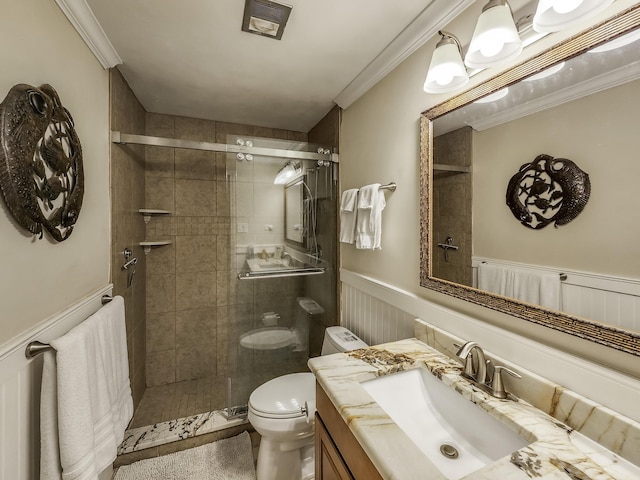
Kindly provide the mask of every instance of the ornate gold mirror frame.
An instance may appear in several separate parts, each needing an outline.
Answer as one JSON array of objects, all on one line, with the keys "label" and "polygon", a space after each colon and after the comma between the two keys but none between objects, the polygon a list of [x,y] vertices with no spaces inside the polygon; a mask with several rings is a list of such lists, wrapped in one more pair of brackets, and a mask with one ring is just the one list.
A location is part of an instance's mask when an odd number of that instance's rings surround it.
[{"label": "ornate gold mirror frame", "polygon": [[437,278],[432,277],[431,238],[432,213],[431,209],[433,177],[433,137],[432,122],[437,118],[474,101],[479,98],[513,84],[526,77],[537,73],[561,61],[577,56],[590,49],[640,27],[640,5],[636,5],[578,35],[570,38],[507,70],[480,84],[422,113],[421,121],[420,204],[421,211],[420,286],[458,298],[541,325],[640,357],[640,334],[590,320],[534,306]]}]

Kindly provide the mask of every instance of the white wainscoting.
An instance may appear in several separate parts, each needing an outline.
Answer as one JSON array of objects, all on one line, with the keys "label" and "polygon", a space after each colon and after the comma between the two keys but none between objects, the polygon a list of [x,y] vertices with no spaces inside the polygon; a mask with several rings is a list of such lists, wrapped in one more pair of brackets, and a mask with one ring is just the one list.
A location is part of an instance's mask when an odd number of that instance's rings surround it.
[{"label": "white wainscoting", "polygon": [[568,388],[635,420],[640,422],[640,380],[561,351],[423,299],[412,293],[372,278],[342,269],[340,273],[342,293],[341,324],[350,329],[368,343],[372,345],[414,336],[413,331],[413,318],[420,318],[437,327],[463,339],[476,341],[488,351],[528,370]]},{"label": "white wainscoting", "polygon": [[566,313],[598,321],[626,329],[640,331],[640,281],[633,279],[572,270],[565,270],[536,265],[519,263],[480,257],[473,257],[472,261],[474,284],[477,285],[477,268],[479,263],[484,262],[503,267],[533,272],[562,274],[566,275],[566,280],[561,282],[561,310]]},{"label": "white wainscoting", "polygon": [[47,319],[15,339],[0,347],[0,480],[36,480],[39,476],[39,420],[40,386],[42,370],[42,358],[26,359],[25,348],[30,341],[38,340],[46,343],[62,335],[75,326],[83,321],[101,307],[101,297],[112,292],[112,284],[91,294],[62,312]]}]

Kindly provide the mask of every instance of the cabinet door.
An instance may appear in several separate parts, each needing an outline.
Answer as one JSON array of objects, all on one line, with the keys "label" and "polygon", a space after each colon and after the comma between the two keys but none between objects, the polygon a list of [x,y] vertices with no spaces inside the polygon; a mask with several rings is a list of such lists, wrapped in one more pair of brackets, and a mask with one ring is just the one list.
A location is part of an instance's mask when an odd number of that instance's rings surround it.
[{"label": "cabinet door", "polygon": [[315,459],[315,476],[316,480],[354,480],[329,434],[326,429],[320,416],[316,412],[315,433],[315,446],[316,450]]}]

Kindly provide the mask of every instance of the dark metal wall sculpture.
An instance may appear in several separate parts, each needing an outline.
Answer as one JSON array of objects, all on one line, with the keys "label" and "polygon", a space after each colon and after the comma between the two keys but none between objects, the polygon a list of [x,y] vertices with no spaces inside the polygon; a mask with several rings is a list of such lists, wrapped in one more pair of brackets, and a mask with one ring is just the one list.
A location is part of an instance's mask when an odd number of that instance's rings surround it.
[{"label": "dark metal wall sculpture", "polygon": [[62,241],[69,237],[77,220],[82,204],[84,189],[84,182],[81,145],[70,113],[62,104],[54,88],[46,84],[37,88],[23,83],[12,87],[0,106],[0,189],[10,212],[21,226],[42,238],[44,227],[56,241]]},{"label": "dark metal wall sculpture", "polygon": [[533,162],[522,165],[517,173],[510,179],[506,194],[506,202],[515,217],[525,226],[532,229],[541,229],[551,223],[556,227],[567,224],[574,219],[581,213],[588,201],[590,194],[591,186],[588,174],[583,171],[572,161],[564,158],[555,158],[549,155],[541,154],[536,157]]}]

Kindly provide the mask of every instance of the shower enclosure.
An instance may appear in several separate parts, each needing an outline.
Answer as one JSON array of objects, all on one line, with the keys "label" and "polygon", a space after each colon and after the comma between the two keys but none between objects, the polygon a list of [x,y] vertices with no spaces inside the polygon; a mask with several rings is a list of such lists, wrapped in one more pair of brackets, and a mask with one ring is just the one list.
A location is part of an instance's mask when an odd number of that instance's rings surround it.
[{"label": "shower enclosure", "polygon": [[228,136],[227,144],[257,147],[272,155],[237,153],[227,153],[226,171],[230,197],[231,236],[230,240],[231,263],[228,296],[228,315],[227,402],[229,417],[245,414],[248,396],[256,387],[272,378],[289,373],[307,371],[308,356],[319,355],[324,328],[336,320],[336,256],[337,164],[331,161],[327,147],[319,148],[305,143],[259,138]]},{"label": "shower enclosure", "polygon": [[[118,268],[113,268],[114,283],[121,283],[124,295],[146,290],[146,345],[132,342],[134,365],[139,365],[138,351],[146,351],[146,388],[131,426],[135,428],[216,410],[229,418],[244,415],[250,393],[261,383],[283,374],[307,370],[308,357],[319,355],[325,327],[337,323],[337,163],[331,147],[258,137],[209,135],[212,122],[148,113],[143,136],[112,131],[115,170],[144,162],[144,205],[139,214],[128,217],[124,228],[144,222],[144,255],[134,243],[131,247],[147,260],[138,264],[141,271],[130,288]],[[132,242],[120,246],[120,230],[114,230],[114,266],[119,266],[120,251]],[[259,128],[222,124],[223,128],[251,131]]]}]

